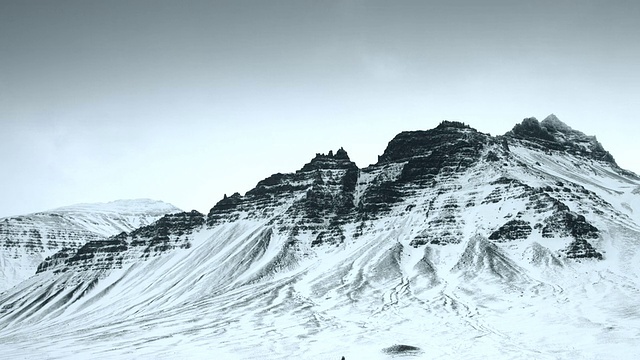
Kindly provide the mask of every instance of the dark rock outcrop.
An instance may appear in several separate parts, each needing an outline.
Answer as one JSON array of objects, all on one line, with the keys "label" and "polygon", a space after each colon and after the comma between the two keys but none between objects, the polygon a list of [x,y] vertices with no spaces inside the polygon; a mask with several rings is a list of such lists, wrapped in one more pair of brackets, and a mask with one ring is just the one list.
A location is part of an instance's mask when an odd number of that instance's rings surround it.
[{"label": "dark rock outcrop", "polygon": [[526,239],[532,232],[532,228],[528,222],[523,220],[519,220],[515,219],[508,222],[503,225],[495,231],[489,236],[489,239],[501,242],[506,241],[522,239]]},{"label": "dark rock outcrop", "polygon": [[382,352],[394,356],[414,356],[422,353],[422,350],[418,347],[410,345],[397,344],[392,346],[382,349]]},{"label": "dark rock outcrop", "polygon": [[393,176],[378,176],[370,182],[361,197],[359,205],[361,211],[372,216],[388,211],[394,204],[400,202],[415,188],[434,187],[439,177],[446,177],[453,179],[481,160],[482,156],[482,150],[490,143],[494,141],[490,136],[479,132],[463,123],[448,121],[444,121],[433,130],[402,132],[392,139],[376,164],[361,171],[367,174],[400,172]]},{"label": "dark rock outcrop", "polygon": [[514,126],[515,127],[504,136],[520,139],[529,140],[541,147],[541,149],[566,152],[600,161],[616,164],[615,160],[611,154],[605,150],[597,140],[595,136],[588,136],[581,132],[573,129],[559,120],[554,114],[550,115],[541,122],[534,118],[526,118],[521,123]]},{"label": "dark rock outcrop", "polygon": [[296,235],[301,231],[312,231],[316,238],[314,245],[322,243],[339,243],[343,240],[341,225],[355,216],[355,192],[360,169],[350,159],[346,151],[341,147],[335,154],[331,151],[327,154],[318,154],[299,170],[291,174],[275,174],[261,181],[243,196],[236,194],[222,200],[211,209],[208,215],[207,224],[212,227],[219,223],[237,220],[240,213],[249,218],[259,217],[268,219],[283,213],[287,215],[273,220],[283,229],[291,231],[291,235]]},{"label": "dark rock outcrop", "polygon": [[547,238],[567,236],[571,236],[577,239],[597,239],[599,236],[599,230],[594,226],[587,222],[584,216],[576,214],[567,210],[562,210],[557,212],[545,220],[545,224],[542,230],[542,236]]},{"label": "dark rock outcrop", "polygon": [[578,259],[589,258],[593,259],[602,260],[604,256],[599,252],[587,241],[583,239],[577,239],[570,243],[568,247],[564,251],[567,258]]},{"label": "dark rock outcrop", "polygon": [[462,171],[475,163],[481,156],[480,152],[489,140],[489,136],[478,132],[463,123],[444,121],[435,129],[424,131],[403,132],[396,136],[388,145],[383,155],[379,156],[377,166],[388,163],[407,161],[403,169],[399,181],[404,183],[411,182],[425,183],[431,180],[440,173],[449,173]]},{"label": "dark rock outcrop", "polygon": [[65,248],[47,258],[38,266],[37,273],[52,270],[57,273],[66,271],[70,268],[88,270],[105,270],[121,268],[126,259],[130,258],[147,257],[178,248],[190,248],[189,235],[197,228],[204,224],[204,215],[194,210],[193,211],[165,215],[154,223],[137,229],[128,234],[124,232],[106,239],[89,241],[78,249]]},{"label": "dark rock outcrop", "polygon": [[195,210],[192,211],[166,215],[154,223],[150,225],[137,229],[130,233],[131,241],[129,246],[136,247],[143,247],[145,253],[156,252],[162,252],[173,249],[177,247],[190,247],[188,239],[182,235],[191,234],[194,229],[204,224],[205,220],[204,215]]}]

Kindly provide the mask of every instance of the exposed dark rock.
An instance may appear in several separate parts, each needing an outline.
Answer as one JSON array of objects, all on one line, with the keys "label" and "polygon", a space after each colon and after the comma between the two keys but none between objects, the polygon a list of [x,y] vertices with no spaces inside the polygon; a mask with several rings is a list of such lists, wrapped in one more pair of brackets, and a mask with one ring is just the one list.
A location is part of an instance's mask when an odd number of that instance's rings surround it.
[{"label": "exposed dark rock", "polygon": [[316,238],[312,241],[311,246],[314,247],[319,246],[324,244],[329,245],[338,245],[344,243],[345,237],[342,231],[339,227],[334,227],[326,231],[322,231],[317,234]]},{"label": "exposed dark rock", "polygon": [[482,201],[481,204],[488,204],[499,203],[505,200],[506,195],[515,198],[519,198],[531,195],[536,191],[529,186],[515,179],[502,176],[489,184],[496,186]]},{"label": "exposed dark rock", "polygon": [[114,238],[110,238],[105,240],[93,241],[88,242],[79,249],[77,251],[73,256],[69,258],[68,262],[71,263],[75,262],[79,262],[93,258],[96,254],[101,253],[118,253],[126,251],[128,247],[127,241],[120,239]]},{"label": "exposed dark rock", "polygon": [[478,162],[482,157],[482,151],[486,145],[492,141],[490,136],[478,132],[463,123],[444,121],[434,129],[423,131],[402,132],[392,139],[376,164],[361,171],[366,174],[378,171],[387,173],[398,171],[397,176],[379,176],[374,181],[370,182],[360,199],[359,206],[360,211],[374,217],[385,212],[410,194],[412,188],[428,188],[436,186],[440,178],[450,176],[454,178]]},{"label": "exposed dark rock", "polygon": [[342,215],[350,213],[354,207],[353,193],[357,182],[359,169],[350,159],[346,151],[341,147],[335,154],[331,151],[327,154],[317,154],[313,159],[294,174],[275,174],[259,182],[255,188],[249,191],[243,196],[235,194],[231,197],[223,199],[212,208],[208,215],[207,224],[212,225],[220,221],[232,221],[236,219],[232,213],[243,210],[250,216],[265,216],[276,207],[299,194],[303,194],[302,199],[296,202],[291,211],[297,214],[304,213],[303,217],[314,219],[331,214],[337,214]]},{"label": "exposed dark rock", "polygon": [[492,185],[522,185],[522,183],[518,180],[512,178],[504,177],[504,176],[495,180],[490,183]]},{"label": "exposed dark rock", "polygon": [[130,246],[134,247],[141,246],[145,247],[144,252],[163,252],[178,247],[187,247],[186,239],[181,239],[182,243],[176,243],[175,240],[187,234],[192,233],[194,229],[205,223],[204,215],[195,210],[192,211],[166,215],[154,223],[150,225],[137,229],[130,233],[131,240]]},{"label": "exposed dark rock", "polygon": [[127,242],[119,237],[115,236],[104,240],[89,241],[77,250],[68,248],[64,248],[55,254],[47,258],[38,266],[37,273],[43,272],[52,269],[56,272],[66,271],[69,267],[73,266],[77,269],[81,269],[106,270],[118,267],[114,266],[116,262],[121,265],[125,252],[128,248]]},{"label": "exposed dark rock", "polygon": [[441,129],[446,128],[470,129],[472,129],[471,127],[463,122],[444,120],[435,128]]},{"label": "exposed dark rock", "polygon": [[341,169],[341,172],[335,177],[328,177],[324,179],[320,176],[315,179],[312,185],[306,192],[306,197],[300,205],[302,206],[310,217],[315,217],[333,214],[340,215],[348,214],[354,207],[354,193],[358,177],[358,169],[354,163],[349,162],[347,166]]},{"label": "exposed dark rock", "polygon": [[591,258],[599,260],[603,260],[603,255],[596,250],[587,240],[583,239],[577,239],[570,244],[564,251],[568,259],[569,258],[577,259],[586,258]]},{"label": "exposed dark rock", "polygon": [[542,230],[542,236],[547,238],[567,236],[571,236],[577,239],[597,239],[599,236],[599,230],[594,226],[587,222],[584,216],[576,214],[567,210],[561,210],[563,211],[558,211],[545,220],[545,225]]},{"label": "exposed dark rock", "polygon": [[423,351],[418,347],[407,345],[401,344],[397,344],[392,346],[382,349],[382,352],[386,354],[393,355],[414,355],[419,354]]},{"label": "exposed dark rock", "polygon": [[616,164],[615,160],[611,154],[604,149],[594,136],[588,136],[581,132],[573,129],[559,120],[554,114],[550,115],[541,122],[534,118],[526,118],[520,124],[516,124],[512,130],[508,132],[505,136],[533,141],[539,145],[542,149],[566,152],[600,161]]},{"label": "exposed dark rock", "polygon": [[521,239],[525,239],[532,233],[532,228],[528,222],[523,220],[519,220],[515,219],[517,220],[512,220],[506,223],[497,230],[492,233],[489,237],[490,240],[503,241],[516,240]]},{"label": "exposed dark rock", "polygon": [[444,170],[454,171],[466,168],[477,161],[480,157],[480,151],[488,141],[490,137],[460,123],[444,122],[434,130],[403,132],[390,141],[383,155],[379,156],[378,164],[402,161],[409,161],[405,167],[402,177],[403,181],[411,181],[421,176],[435,175]]},{"label": "exposed dark rock", "polygon": [[500,160],[500,159],[496,153],[492,151],[490,151],[487,153],[486,160],[490,162],[495,162]]},{"label": "exposed dark rock", "polygon": [[554,141],[556,140],[554,136],[550,134],[546,127],[541,126],[541,125],[537,119],[532,117],[533,118],[526,118],[519,124],[515,125],[511,132],[513,136],[531,139],[533,138],[538,139],[549,141]]},{"label": "exposed dark rock", "polygon": [[387,182],[378,182],[372,183],[363,196],[360,203],[361,210],[365,213],[376,213],[389,210],[393,204],[402,201],[402,192],[398,189],[401,187],[394,182],[389,181]]},{"label": "exposed dark rock", "polygon": [[415,247],[419,247],[427,244],[436,245],[440,245],[457,244],[461,242],[462,238],[462,233],[458,230],[450,230],[432,231],[434,232],[425,231],[417,236],[410,242],[410,246]]},{"label": "exposed dark rock", "polygon": [[143,253],[158,253],[167,251],[177,248],[189,248],[188,236],[194,229],[204,224],[204,215],[194,210],[193,211],[165,215],[151,225],[141,227],[128,234],[124,232],[106,239],[89,241],[77,250],[68,248],[63,249],[52,256],[46,258],[39,266],[37,271],[42,272],[52,269],[56,272],[64,271],[72,266],[78,269],[107,270],[121,267],[127,256],[139,256],[139,254],[129,254],[129,250],[138,251],[142,250]]},{"label": "exposed dark rock", "polygon": [[318,153],[310,162],[304,165],[300,171],[304,172],[309,171],[323,169],[343,169],[355,166],[355,164],[351,162],[346,151],[341,147],[335,154],[331,151],[326,155]]},{"label": "exposed dark rock", "polygon": [[[32,254],[41,253],[47,250],[58,250],[62,244],[68,247],[79,246],[85,242],[93,240],[104,239],[104,236],[85,230],[75,227],[70,226],[66,221],[61,221],[58,225],[56,217],[46,214],[34,214],[31,219],[19,218],[6,218],[0,224],[0,247],[7,249],[16,249],[20,248],[27,254]],[[38,217],[44,217],[53,218],[52,223],[40,223]],[[37,229],[31,227],[38,227]]]},{"label": "exposed dark rock", "polygon": [[44,272],[51,268],[55,267],[60,264],[65,262],[69,258],[75,254],[78,249],[72,248],[63,248],[51,256],[46,257],[44,261],[40,263],[37,269],[36,273]]}]

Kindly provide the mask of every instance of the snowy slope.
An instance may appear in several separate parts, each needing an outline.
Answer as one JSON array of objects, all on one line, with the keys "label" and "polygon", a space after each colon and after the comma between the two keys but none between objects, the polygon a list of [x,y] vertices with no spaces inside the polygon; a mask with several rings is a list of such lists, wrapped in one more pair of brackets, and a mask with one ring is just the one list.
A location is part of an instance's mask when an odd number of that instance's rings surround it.
[{"label": "snowy slope", "polygon": [[392,140],[377,164],[361,170],[354,165],[343,150],[316,157],[295,174],[276,174],[264,180],[244,196],[236,194],[220,201],[207,216],[195,212],[170,215],[130,233],[87,244],[75,252],[61,253],[42,265],[38,274],[0,296],[0,353],[8,357],[162,359],[184,358],[263,359],[389,359],[401,356],[434,359],[634,359],[640,355],[639,331],[640,260],[639,177],[623,170],[593,140],[552,118],[539,123],[529,119],[504,137],[491,137],[458,123],[444,123],[431,131],[402,133]]},{"label": "snowy slope", "polygon": [[163,202],[146,199],[120,200],[108,203],[84,204],[75,205],[27,215],[10,217],[0,219],[0,292],[35,274],[37,267],[45,258],[64,248],[77,249],[88,241],[100,240],[124,231],[128,232],[143,225],[149,224],[165,214],[181,211],[175,207]]},{"label": "snowy slope", "polygon": [[130,200],[118,200],[106,203],[101,203],[79,204],[57,208],[44,213],[47,214],[58,214],[64,216],[72,217],[75,223],[87,230],[107,236],[110,236],[122,232],[128,232],[132,230],[149,224],[153,222],[166,214],[180,212],[180,209],[170,204],[160,201],[148,199],[134,199]]}]

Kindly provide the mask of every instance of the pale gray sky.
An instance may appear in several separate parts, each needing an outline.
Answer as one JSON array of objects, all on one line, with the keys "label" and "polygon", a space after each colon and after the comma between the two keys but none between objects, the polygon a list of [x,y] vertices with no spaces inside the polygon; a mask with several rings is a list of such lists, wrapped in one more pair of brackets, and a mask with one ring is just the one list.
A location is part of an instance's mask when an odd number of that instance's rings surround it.
[{"label": "pale gray sky", "polygon": [[207,212],[225,193],[244,192],[272,173],[296,171],[316,153],[344,147],[360,167],[373,163],[394,135],[402,130],[430,129],[444,119],[464,121],[480,131],[501,135],[527,116],[543,118],[552,112],[572,127],[597,137],[623,167],[640,173],[640,160],[636,156],[636,138],[640,130],[640,1],[366,1],[162,1],[156,0],[112,1],[14,1],[0,0],[0,107],[2,170],[0,178],[0,216],[34,212],[68,204],[145,197],[163,200],[185,209]]}]

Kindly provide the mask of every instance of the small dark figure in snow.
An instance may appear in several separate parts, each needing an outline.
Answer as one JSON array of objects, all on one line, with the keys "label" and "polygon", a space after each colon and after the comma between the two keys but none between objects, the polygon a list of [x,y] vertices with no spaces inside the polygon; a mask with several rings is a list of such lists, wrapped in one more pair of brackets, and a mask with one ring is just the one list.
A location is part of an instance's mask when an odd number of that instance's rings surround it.
[{"label": "small dark figure in snow", "polygon": [[346,357],[342,356],[341,360],[345,360],[345,358]]}]

